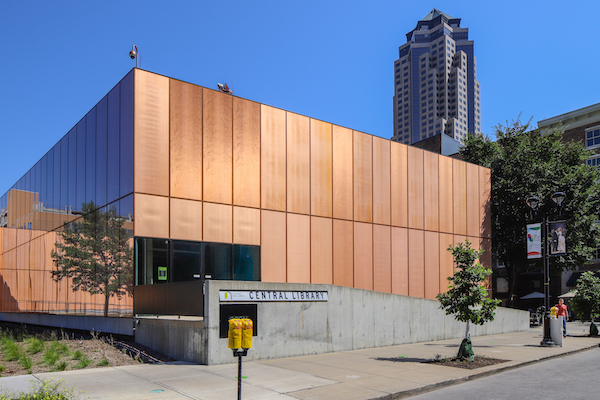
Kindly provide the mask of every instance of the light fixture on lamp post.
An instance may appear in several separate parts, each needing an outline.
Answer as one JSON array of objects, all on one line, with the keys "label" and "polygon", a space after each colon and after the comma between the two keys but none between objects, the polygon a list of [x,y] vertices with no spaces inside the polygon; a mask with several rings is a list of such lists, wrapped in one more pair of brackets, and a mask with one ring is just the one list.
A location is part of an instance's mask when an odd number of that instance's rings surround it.
[{"label": "light fixture on lamp post", "polygon": [[136,68],[139,68],[139,54],[137,46],[134,44],[131,51],[130,51],[129,55],[131,59],[136,59]]},{"label": "light fixture on lamp post", "polygon": [[[556,344],[551,340],[550,327],[550,298],[549,288],[550,280],[549,264],[550,258],[550,253],[548,236],[549,224],[549,212],[542,212],[542,249],[544,265],[544,304],[545,308],[544,317],[544,336],[540,345],[544,347],[552,347]],[[536,196],[530,196],[526,202],[531,210],[531,219],[535,218],[537,210],[540,204],[540,199]],[[558,210],[558,214],[560,217],[562,204],[566,196],[564,192],[556,192],[550,196]]]}]

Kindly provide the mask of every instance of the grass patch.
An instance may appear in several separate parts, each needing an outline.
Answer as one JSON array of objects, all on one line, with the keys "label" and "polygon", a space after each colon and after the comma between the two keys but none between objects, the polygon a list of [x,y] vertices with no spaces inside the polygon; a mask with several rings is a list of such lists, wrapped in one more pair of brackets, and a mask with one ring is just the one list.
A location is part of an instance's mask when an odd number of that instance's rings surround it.
[{"label": "grass patch", "polygon": [[109,361],[105,358],[107,357],[104,357],[95,365],[100,366],[107,366],[109,365]]},{"label": "grass patch", "polygon": [[37,337],[31,337],[26,339],[25,338],[26,347],[26,351],[30,354],[36,354],[43,351],[45,347],[44,341],[41,339]]},{"label": "grass patch", "polygon": [[60,357],[55,351],[49,348],[47,348],[44,352],[44,353],[41,359],[42,363],[43,363],[49,366],[54,366],[59,359]]},{"label": "grass patch", "polygon": [[85,368],[91,364],[91,360],[86,357],[82,352],[78,350],[73,355],[73,360],[77,360],[79,361],[74,367],[74,368],[79,369]]},{"label": "grass patch", "polygon": [[67,369],[68,365],[68,363],[67,362],[63,360],[55,364],[54,368],[51,370],[56,371],[64,371]]},{"label": "grass patch", "polygon": [[32,372],[33,362],[26,354],[22,354],[20,358],[19,359],[19,363],[21,366],[22,367],[27,370],[27,371],[30,375]]},{"label": "grass patch", "polygon": [[21,349],[10,336],[5,336],[0,339],[0,348],[2,352],[4,361],[14,361],[19,359],[21,355]]},{"label": "grass patch", "polygon": [[60,356],[67,355],[71,352],[70,351],[69,347],[65,344],[58,341],[59,340],[55,340],[49,345],[49,349],[53,351],[59,355]]}]

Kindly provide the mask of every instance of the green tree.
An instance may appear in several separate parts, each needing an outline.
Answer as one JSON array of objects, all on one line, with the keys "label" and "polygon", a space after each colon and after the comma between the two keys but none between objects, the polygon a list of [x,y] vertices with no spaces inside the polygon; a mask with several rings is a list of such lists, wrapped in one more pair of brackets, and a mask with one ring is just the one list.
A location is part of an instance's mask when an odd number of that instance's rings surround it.
[{"label": "green tree", "polygon": [[590,334],[597,335],[598,331],[594,323],[594,319],[600,316],[600,279],[592,271],[585,271],[577,281],[575,296],[571,299],[571,305],[572,309],[582,321],[591,321]]},{"label": "green tree", "polygon": [[52,273],[53,280],[58,281],[70,277],[73,291],[83,290],[93,294],[104,294],[104,316],[108,316],[108,310],[109,300],[111,296],[121,297],[127,294],[132,295],[133,277],[133,250],[130,244],[130,239],[124,227],[124,219],[117,214],[115,207],[111,207],[106,211],[99,210],[94,202],[83,204],[82,209],[83,217],[73,222],[65,222],[62,229],[58,234],[59,238],[51,254],[56,268]]},{"label": "green tree", "polygon": [[600,176],[597,170],[584,164],[590,153],[579,143],[564,141],[561,129],[543,137],[538,130],[530,131],[528,124],[523,125],[518,120],[504,126],[499,125],[495,128],[496,142],[483,135],[471,135],[459,152],[465,161],[491,168],[491,212],[493,253],[504,263],[508,276],[508,294],[511,305],[517,276],[529,270],[541,270],[541,261],[528,261],[526,257],[525,229],[529,219],[526,199],[536,194],[542,201],[540,212],[551,212],[555,204],[550,199],[552,192],[564,191],[567,197],[563,204],[561,219],[567,219],[567,255],[553,257],[551,264],[552,275],[557,275],[578,265],[583,265],[591,256],[596,247],[599,230],[596,222],[600,205]]},{"label": "green tree", "polygon": [[437,298],[440,303],[440,308],[444,309],[447,315],[454,314],[456,320],[467,323],[465,336],[459,349],[458,358],[467,358],[472,361],[474,356],[471,345],[469,334],[470,323],[481,325],[488,321],[493,321],[495,314],[495,309],[501,300],[487,298],[487,292],[483,285],[484,280],[492,271],[475,262],[482,254],[481,250],[472,249],[470,243],[467,239],[464,243],[459,243],[455,246],[451,246],[447,249],[452,253],[457,270],[448,280],[450,284],[448,292],[439,294]]}]

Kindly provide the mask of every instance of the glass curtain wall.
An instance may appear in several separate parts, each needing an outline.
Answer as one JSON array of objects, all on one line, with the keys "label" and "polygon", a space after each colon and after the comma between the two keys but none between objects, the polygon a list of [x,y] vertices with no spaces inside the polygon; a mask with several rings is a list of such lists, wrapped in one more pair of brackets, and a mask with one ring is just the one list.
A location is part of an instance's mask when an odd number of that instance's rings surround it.
[{"label": "glass curtain wall", "polygon": [[[128,300],[133,283],[133,129],[134,70],[132,70],[10,189],[0,199],[0,227],[16,228],[15,237],[22,238],[18,230],[47,231],[45,235],[34,234],[27,236],[29,245],[19,251],[10,241],[5,241],[3,257],[3,282],[7,285],[18,311],[39,311],[93,314],[101,312],[121,315],[131,313],[132,300]],[[75,288],[73,277],[90,271],[68,271],[76,275],[57,274],[60,263],[50,255],[53,247],[44,242],[51,236],[59,243],[64,243],[64,232],[68,231],[74,235],[84,235],[86,225],[98,228],[93,238],[100,243],[111,243],[118,248],[110,250],[105,246],[95,246],[86,253],[87,259],[79,263],[92,270],[93,281]],[[9,279],[12,273],[21,280],[28,279],[22,274],[30,274],[30,270],[40,270],[33,280],[39,280],[41,293],[33,294],[33,289],[27,290]],[[117,267],[103,264],[99,251],[112,252]],[[101,280],[111,275],[109,288],[102,287]],[[12,230],[6,230],[5,236],[13,236]],[[24,244],[22,239],[17,239],[19,245]],[[81,244],[86,237],[79,236]]]}]

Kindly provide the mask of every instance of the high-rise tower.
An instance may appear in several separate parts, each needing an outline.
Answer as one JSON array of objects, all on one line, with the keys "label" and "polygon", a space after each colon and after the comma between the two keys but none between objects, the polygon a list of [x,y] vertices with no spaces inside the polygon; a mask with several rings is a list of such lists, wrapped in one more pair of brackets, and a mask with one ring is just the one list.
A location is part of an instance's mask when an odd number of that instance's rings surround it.
[{"label": "high-rise tower", "polygon": [[434,8],[413,30],[406,34],[407,42],[399,47],[399,58],[394,64],[395,87],[394,96],[394,132],[392,140],[407,144],[412,144],[442,133],[461,143],[468,133],[476,133],[481,131],[480,109],[480,85],[477,79],[473,42],[468,37],[468,28],[460,28],[460,18],[454,18]]}]

